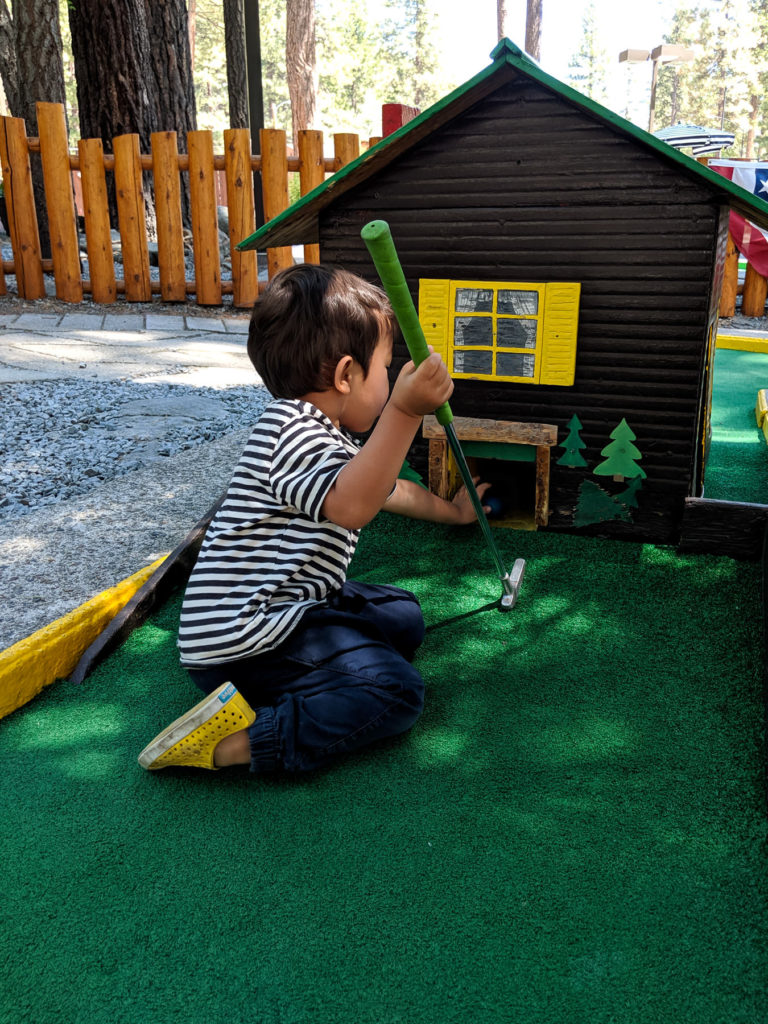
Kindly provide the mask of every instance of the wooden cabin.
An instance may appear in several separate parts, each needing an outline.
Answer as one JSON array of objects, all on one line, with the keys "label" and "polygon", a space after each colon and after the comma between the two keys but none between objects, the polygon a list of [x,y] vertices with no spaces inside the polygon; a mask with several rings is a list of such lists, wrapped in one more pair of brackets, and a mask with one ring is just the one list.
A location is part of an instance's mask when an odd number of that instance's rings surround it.
[{"label": "wooden cabin", "polygon": [[[321,260],[378,280],[359,231],[372,218],[388,221],[428,341],[442,352],[457,383],[451,405],[467,453],[509,505],[508,523],[755,556],[767,522],[768,508],[702,500],[712,389],[711,375],[730,207],[768,229],[768,204],[550,76],[507,39],[494,49],[489,67],[354,161],[243,242],[243,249],[319,242]],[[428,424],[411,461],[445,491],[454,479],[438,431]],[[401,345],[392,372],[408,358]]]}]

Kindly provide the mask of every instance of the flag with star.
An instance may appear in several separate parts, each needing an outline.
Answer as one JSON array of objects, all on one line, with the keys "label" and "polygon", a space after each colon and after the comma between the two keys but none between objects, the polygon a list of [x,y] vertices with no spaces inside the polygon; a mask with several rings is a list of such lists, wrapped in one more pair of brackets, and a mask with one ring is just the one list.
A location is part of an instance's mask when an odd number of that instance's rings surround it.
[{"label": "flag with star", "polygon": [[[729,230],[736,246],[739,251],[762,277],[768,277],[768,233],[746,220],[739,214],[730,210]],[[768,164],[748,161],[714,161],[709,164],[710,168],[761,199],[768,201]]]}]

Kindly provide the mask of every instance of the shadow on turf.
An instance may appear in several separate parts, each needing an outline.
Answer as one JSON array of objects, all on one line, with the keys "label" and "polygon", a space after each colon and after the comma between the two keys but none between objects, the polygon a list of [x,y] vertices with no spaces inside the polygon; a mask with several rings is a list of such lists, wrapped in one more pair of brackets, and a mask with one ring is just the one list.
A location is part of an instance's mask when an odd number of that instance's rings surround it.
[{"label": "shadow on turf", "polygon": [[499,610],[499,600],[488,603],[470,611],[460,614],[432,624],[426,627],[426,633],[428,634],[436,630],[456,623],[460,621],[491,610]]}]

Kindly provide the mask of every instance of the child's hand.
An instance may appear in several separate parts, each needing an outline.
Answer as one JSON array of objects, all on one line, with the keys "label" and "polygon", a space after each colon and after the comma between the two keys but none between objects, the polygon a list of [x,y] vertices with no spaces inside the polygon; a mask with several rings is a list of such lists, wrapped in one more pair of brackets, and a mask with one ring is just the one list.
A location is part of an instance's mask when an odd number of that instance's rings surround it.
[{"label": "child's hand", "polygon": [[[451,504],[455,512],[456,517],[453,521],[457,524],[468,524],[476,521],[477,518],[475,510],[466,487],[462,486],[453,498]],[[484,495],[491,485],[488,483],[479,483],[479,477],[473,477],[473,481],[481,501]],[[486,513],[491,510],[488,506],[483,505],[483,508]]]},{"label": "child's hand", "polygon": [[417,367],[410,361],[404,365],[394,384],[389,402],[396,408],[407,415],[418,418],[432,412],[448,400],[453,392],[454,384],[447,369],[440,356],[432,351],[430,345],[430,356]]}]

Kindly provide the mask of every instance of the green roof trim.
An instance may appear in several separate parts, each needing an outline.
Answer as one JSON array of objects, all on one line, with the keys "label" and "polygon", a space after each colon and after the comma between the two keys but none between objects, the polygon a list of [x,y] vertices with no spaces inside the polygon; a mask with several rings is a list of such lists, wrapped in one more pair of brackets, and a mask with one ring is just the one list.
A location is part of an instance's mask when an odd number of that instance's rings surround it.
[{"label": "green roof trim", "polygon": [[[545,72],[513,42],[504,37],[490,53],[493,63],[352,161],[237,245],[239,251],[266,246],[292,244],[285,237],[273,242],[271,237],[297,222],[303,224],[315,206],[318,212],[359,180],[364,179],[389,162],[386,157],[394,159],[408,148],[408,137],[413,135],[413,145],[424,136],[419,130],[433,120],[437,129],[444,121],[441,117],[454,105],[464,110],[463,101],[474,102],[473,93],[484,93],[494,78],[508,68],[521,72],[553,92],[651,149],[663,158],[713,187],[733,209],[768,230],[768,203],[610,110]],[[295,237],[295,243],[312,241],[305,237]]]}]

